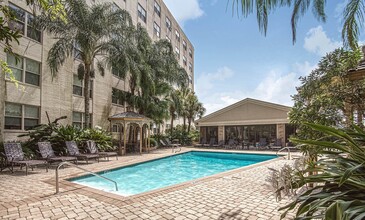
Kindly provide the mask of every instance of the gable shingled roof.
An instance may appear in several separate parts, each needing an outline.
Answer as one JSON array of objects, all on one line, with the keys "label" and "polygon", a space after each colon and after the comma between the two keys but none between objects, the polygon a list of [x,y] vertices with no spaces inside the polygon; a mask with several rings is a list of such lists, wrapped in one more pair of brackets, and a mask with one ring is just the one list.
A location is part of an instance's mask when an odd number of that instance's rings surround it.
[{"label": "gable shingled roof", "polygon": [[195,123],[199,123],[218,116],[223,114],[238,107],[248,103],[255,104],[261,106],[268,107],[280,110],[289,112],[291,108],[291,107],[283,105],[277,104],[259,100],[254,99],[250,98],[247,98],[240,101],[226,107],[210,114],[201,118],[201,119],[196,120]]}]

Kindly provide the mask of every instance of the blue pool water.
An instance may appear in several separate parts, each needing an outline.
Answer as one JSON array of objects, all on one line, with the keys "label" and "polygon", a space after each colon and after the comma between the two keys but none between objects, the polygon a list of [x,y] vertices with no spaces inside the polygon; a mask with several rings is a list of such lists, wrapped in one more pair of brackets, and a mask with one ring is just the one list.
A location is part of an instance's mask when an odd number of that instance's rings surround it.
[{"label": "blue pool water", "polygon": [[69,179],[73,182],[102,190],[120,194],[126,196],[133,195],[168,186],[207,176],[257,163],[275,158],[277,157],[273,155],[247,154],[205,152],[194,151],[155,160],[97,173],[118,182],[119,191],[115,191],[114,185],[110,182],[94,176],[90,175]]}]

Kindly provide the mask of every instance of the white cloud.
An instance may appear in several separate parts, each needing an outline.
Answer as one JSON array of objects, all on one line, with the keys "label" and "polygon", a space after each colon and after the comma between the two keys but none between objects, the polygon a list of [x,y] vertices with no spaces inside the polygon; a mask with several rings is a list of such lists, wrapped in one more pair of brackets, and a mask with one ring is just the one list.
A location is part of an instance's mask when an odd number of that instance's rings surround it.
[{"label": "white cloud", "polygon": [[[275,103],[290,106],[294,105],[290,96],[296,94],[296,89],[300,84],[299,76],[307,76],[317,65],[311,65],[307,60],[303,63],[296,63],[292,65],[292,69],[290,72],[286,72],[279,70],[272,70],[268,72],[261,82],[260,82],[251,90],[245,89],[238,83],[238,84],[234,81],[230,82],[226,79],[230,79],[236,74],[228,67],[219,68],[215,73],[203,74],[197,79],[196,87],[196,91],[200,101],[203,103],[207,111],[206,115],[228,106],[246,98],[252,98]],[[229,86],[222,89],[220,89],[224,84]],[[237,82],[241,81],[237,79]]]},{"label": "white cloud", "polygon": [[204,73],[199,76],[196,81],[196,91],[198,94],[205,95],[219,83],[225,80],[226,79],[231,78],[234,74],[232,70],[230,68],[226,67],[221,67],[223,68],[219,68],[216,72],[212,73]]},{"label": "white cloud", "polygon": [[320,56],[322,56],[326,55],[326,53],[330,52],[337,48],[342,46],[342,43],[338,41],[335,41],[329,38],[326,33],[323,29],[322,26],[319,26],[315,28],[312,28],[308,31],[304,40],[304,48],[308,51],[316,54]]},{"label": "white cloud", "polygon": [[300,83],[297,74],[293,72],[286,74],[282,74],[275,71],[271,71],[266,77],[256,88],[252,94],[252,98],[255,98],[260,100],[267,101],[280,104],[288,105],[292,105],[292,103],[290,95],[292,95],[296,92],[295,89]]},{"label": "white cloud", "polygon": [[204,11],[200,8],[199,1],[197,0],[183,0],[185,1],[179,0],[164,0],[164,2],[175,18],[178,22],[179,22],[180,26],[184,26],[184,23],[188,20],[190,20],[198,18],[204,14]]},{"label": "white cloud", "polygon": [[303,62],[305,63],[295,63],[293,66],[293,71],[297,73],[299,74],[297,75],[304,76],[308,76],[317,66],[317,64],[313,65],[312,65],[307,61]]}]

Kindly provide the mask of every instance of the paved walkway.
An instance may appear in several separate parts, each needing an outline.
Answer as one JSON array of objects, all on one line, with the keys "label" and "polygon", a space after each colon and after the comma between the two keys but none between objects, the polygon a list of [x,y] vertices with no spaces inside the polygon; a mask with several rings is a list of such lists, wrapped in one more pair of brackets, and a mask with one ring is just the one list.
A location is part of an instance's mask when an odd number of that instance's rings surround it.
[{"label": "paved walkway", "polygon": [[[269,172],[268,168],[278,168],[293,161],[278,159],[269,162],[265,162],[259,166],[255,165],[197,180],[164,189],[129,197],[123,197],[67,182],[61,180],[60,189],[61,193],[55,196],[55,172],[53,167],[47,174],[43,168],[36,168],[26,176],[24,171],[18,169],[12,174],[8,171],[0,171],[0,219],[223,219],[279,219],[280,215],[277,209],[289,201],[284,200],[277,202],[265,179]],[[95,171],[103,170],[170,155],[172,150],[157,150],[148,154],[119,157],[119,161],[112,158],[112,161],[80,165],[84,168]],[[82,175],[81,171],[71,166],[60,170],[60,180],[73,176]],[[190,151],[187,147],[184,151]]]}]

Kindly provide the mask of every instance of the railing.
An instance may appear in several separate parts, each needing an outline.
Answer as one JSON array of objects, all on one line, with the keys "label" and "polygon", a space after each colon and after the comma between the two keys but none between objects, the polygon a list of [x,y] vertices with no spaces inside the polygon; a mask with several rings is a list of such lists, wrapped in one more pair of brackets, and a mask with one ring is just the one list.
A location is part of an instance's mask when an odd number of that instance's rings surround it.
[{"label": "railing", "polygon": [[[173,144],[172,147],[172,153],[182,152],[180,151],[182,150],[181,146]],[[179,150],[178,151],[173,149],[175,148],[179,148]]]},{"label": "railing", "polygon": [[282,151],[287,149],[288,151],[288,159],[289,161],[291,156],[290,153],[290,147],[285,147],[283,148],[278,151],[277,151],[276,155],[278,156],[278,153]]},{"label": "railing", "polygon": [[61,167],[67,164],[68,165],[69,165],[84,171],[90,174],[106,180],[111,182],[114,183],[116,191],[118,191],[118,186],[116,182],[106,177],[104,177],[100,175],[86,169],[79,167],[79,166],[69,162],[64,161],[66,162],[62,162],[57,166],[56,171],[56,194],[60,193],[59,192],[59,177],[58,172]]}]

